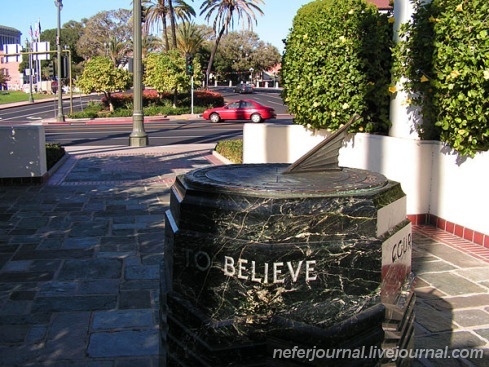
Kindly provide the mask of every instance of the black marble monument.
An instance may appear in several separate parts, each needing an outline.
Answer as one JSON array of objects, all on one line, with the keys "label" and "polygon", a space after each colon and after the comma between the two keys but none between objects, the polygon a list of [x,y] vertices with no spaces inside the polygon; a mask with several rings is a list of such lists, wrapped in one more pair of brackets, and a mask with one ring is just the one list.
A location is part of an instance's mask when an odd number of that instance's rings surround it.
[{"label": "black marble monument", "polygon": [[[252,164],[217,166],[196,170],[178,177],[172,188],[170,209],[166,213],[165,253],[161,279],[162,311],[162,336],[167,348],[169,366],[375,366],[390,363],[391,352],[412,347],[414,297],[411,270],[411,226],[405,214],[405,196],[399,183],[391,181],[380,174],[363,170],[337,167],[338,152],[350,123],[294,164]],[[397,365],[409,365],[409,358],[398,358]]]}]

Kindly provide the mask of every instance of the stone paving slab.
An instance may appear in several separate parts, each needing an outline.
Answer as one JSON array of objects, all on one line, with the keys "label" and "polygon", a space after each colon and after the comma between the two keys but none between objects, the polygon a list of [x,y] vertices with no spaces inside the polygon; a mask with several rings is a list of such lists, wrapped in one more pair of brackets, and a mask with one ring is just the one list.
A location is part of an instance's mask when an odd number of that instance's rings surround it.
[{"label": "stone paving slab", "polygon": [[[81,365],[106,366],[156,366],[159,359],[159,338],[156,314],[158,296],[159,272],[164,232],[164,212],[168,203],[169,185],[161,173],[154,179],[154,172],[160,165],[167,166],[165,173],[171,174],[171,165],[165,160],[154,159],[154,154],[134,158],[122,156],[107,171],[114,176],[94,179],[106,165],[111,165],[111,158],[92,156],[81,159],[67,159],[68,169],[61,172],[62,178],[43,186],[33,187],[0,187],[0,213],[2,220],[0,229],[0,366]],[[208,150],[189,153],[175,152],[172,164],[179,169],[197,168],[210,162],[203,159]],[[98,170],[88,169],[93,164]]]},{"label": "stone paving slab", "polygon": [[415,231],[413,242],[413,267],[417,274],[416,301],[415,346],[418,349],[448,348],[450,352],[456,349],[462,349],[468,353],[480,350],[483,354],[483,358],[421,358],[415,361],[414,367],[449,366],[489,366],[489,342],[487,330],[489,329],[489,313],[485,308],[489,301],[489,289],[483,282],[488,279],[489,264],[485,262],[423,235]]}]

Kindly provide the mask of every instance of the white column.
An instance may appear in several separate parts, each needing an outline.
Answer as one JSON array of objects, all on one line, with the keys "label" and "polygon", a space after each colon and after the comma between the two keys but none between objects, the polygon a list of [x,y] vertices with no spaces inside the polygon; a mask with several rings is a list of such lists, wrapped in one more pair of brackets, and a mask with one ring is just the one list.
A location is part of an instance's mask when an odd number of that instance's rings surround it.
[{"label": "white column", "polygon": [[[404,138],[419,139],[419,136],[416,128],[420,123],[421,116],[418,108],[414,109],[408,102],[410,95],[403,91],[403,80],[399,80],[396,86],[397,93],[396,91],[391,98],[390,109],[390,118],[392,125],[389,131],[389,136]],[[394,3],[394,34],[393,38],[395,43],[399,41],[399,30],[401,25],[410,21],[413,13],[413,6],[410,0],[396,0]]]}]

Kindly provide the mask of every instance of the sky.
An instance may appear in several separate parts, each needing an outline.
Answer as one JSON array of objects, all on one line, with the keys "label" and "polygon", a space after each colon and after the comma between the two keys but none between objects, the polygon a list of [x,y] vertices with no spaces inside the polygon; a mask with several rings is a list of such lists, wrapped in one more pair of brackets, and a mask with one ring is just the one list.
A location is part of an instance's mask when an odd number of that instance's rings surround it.
[{"label": "sky", "polygon": [[[29,37],[29,29],[32,24],[34,30],[36,23],[40,20],[41,30],[57,28],[57,8],[54,0],[1,0],[0,25],[15,28],[22,32],[22,43]],[[263,12],[263,16],[257,15],[258,25],[253,27],[253,31],[258,34],[261,40],[273,44],[282,54],[283,48],[282,39],[286,38],[290,31],[295,14],[300,7],[313,0],[264,0],[264,4],[259,5]],[[61,12],[61,25],[71,20],[80,21],[84,18],[89,18],[101,11],[113,10],[121,8],[132,9],[132,0],[63,0],[63,8]],[[202,0],[187,0],[188,4],[194,7],[198,15]],[[206,24],[202,16],[195,19],[195,24]],[[241,30],[243,24],[235,23],[235,30]]]}]

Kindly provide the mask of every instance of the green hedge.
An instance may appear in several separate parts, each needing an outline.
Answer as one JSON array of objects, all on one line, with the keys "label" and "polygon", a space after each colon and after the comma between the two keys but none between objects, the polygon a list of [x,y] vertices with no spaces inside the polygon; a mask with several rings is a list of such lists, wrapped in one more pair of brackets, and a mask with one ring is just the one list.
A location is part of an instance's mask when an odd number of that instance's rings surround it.
[{"label": "green hedge", "polygon": [[48,170],[52,168],[65,154],[65,150],[61,145],[54,143],[46,143],[46,158],[47,168]]},{"label": "green hedge", "polygon": [[405,89],[413,95],[407,102],[421,109],[423,122],[419,129],[420,136],[425,139],[439,139],[447,143],[462,155],[474,156],[478,151],[487,151],[489,147],[489,2],[485,0],[462,1],[458,0],[434,0],[430,3],[414,0],[415,10],[413,20],[402,27],[400,35],[403,40],[394,49],[395,59],[394,75],[397,81],[402,77],[406,78]]},{"label": "green hedge", "polygon": [[[224,105],[224,99],[222,95],[218,93],[209,91],[194,91],[194,106],[207,107],[216,107]],[[168,92],[160,93],[154,90],[143,90],[143,106],[149,106],[153,105],[160,106],[164,106],[173,103],[173,94]],[[133,97],[132,93],[115,93],[110,96],[115,109],[116,108],[125,108],[128,106],[132,106],[133,101]],[[177,98],[179,107],[190,106],[191,104],[190,92],[186,93],[179,93]],[[107,109],[108,105],[107,99],[104,96],[101,101]]]},{"label": "green hedge", "polygon": [[243,163],[243,139],[237,139],[235,140],[224,140],[218,142],[215,148],[216,152],[229,160],[234,163],[239,164]]},{"label": "green hedge", "polygon": [[379,13],[376,7],[361,0],[319,0],[307,4],[300,9],[294,19],[292,29],[287,39],[282,64],[283,97],[291,113],[295,115],[295,123],[317,129],[329,128],[336,129],[347,122],[356,112],[364,118],[355,124],[352,130],[381,133],[387,133],[389,126],[389,110],[390,98],[388,90],[390,82],[392,26],[387,16]]}]

